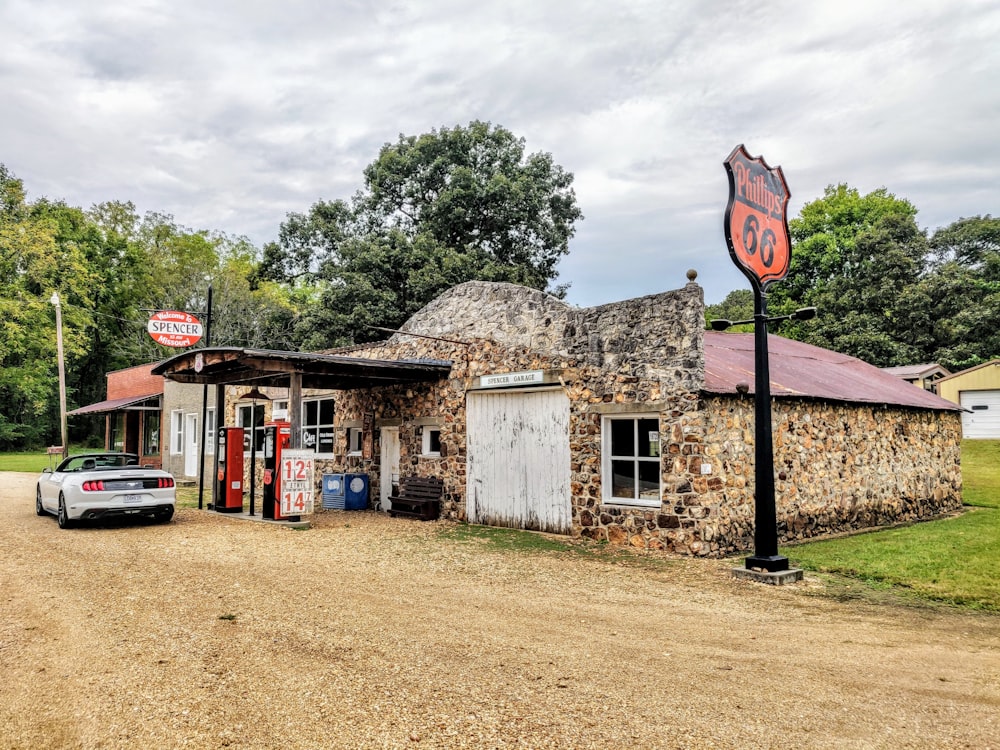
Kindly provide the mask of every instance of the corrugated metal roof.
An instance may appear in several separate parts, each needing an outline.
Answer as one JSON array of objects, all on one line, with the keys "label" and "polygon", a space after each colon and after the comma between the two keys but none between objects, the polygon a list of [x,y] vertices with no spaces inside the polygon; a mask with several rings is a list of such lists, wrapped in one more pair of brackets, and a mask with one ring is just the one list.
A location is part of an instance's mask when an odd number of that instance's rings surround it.
[{"label": "corrugated metal roof", "polygon": [[138,396],[134,396],[107,400],[75,409],[66,413],[70,416],[101,413],[120,410],[145,401],[154,399],[158,399],[162,396],[162,392]]},{"label": "corrugated metal roof", "polygon": [[906,379],[909,378],[918,378],[935,372],[939,372],[944,376],[949,374],[948,370],[935,363],[920,364],[899,366],[880,368],[884,371],[894,376]]},{"label": "corrugated metal roof", "polygon": [[[911,384],[859,359],[814,346],[769,334],[768,340],[770,384],[772,397],[797,397],[859,403],[870,403],[939,410],[960,411],[960,406]],[[705,392],[735,395],[737,383],[747,383],[753,394],[755,364],[754,335],[705,331]]]}]

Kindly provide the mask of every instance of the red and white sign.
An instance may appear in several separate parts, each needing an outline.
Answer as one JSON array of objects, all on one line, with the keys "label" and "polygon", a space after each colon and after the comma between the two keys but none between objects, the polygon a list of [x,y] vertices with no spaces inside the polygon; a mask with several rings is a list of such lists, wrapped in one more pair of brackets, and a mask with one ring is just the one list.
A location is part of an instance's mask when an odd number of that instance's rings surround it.
[{"label": "red and white sign", "polygon": [[287,449],[282,450],[280,484],[280,515],[287,516],[310,514],[314,513],[314,500],[315,452],[308,450],[295,450]]},{"label": "red and white sign", "polygon": [[762,157],[751,157],[742,144],[735,148],[724,163],[729,179],[729,200],[725,215],[724,228],[727,244],[734,262],[760,291],[765,290],[769,284],[783,279],[789,271],[791,251],[786,212],[790,195],[781,167],[771,168]]},{"label": "red and white sign", "polygon": [[189,313],[176,311],[161,311],[152,315],[147,325],[147,331],[154,341],[164,346],[179,348],[192,346],[202,338],[203,332],[203,326],[197,318]]}]

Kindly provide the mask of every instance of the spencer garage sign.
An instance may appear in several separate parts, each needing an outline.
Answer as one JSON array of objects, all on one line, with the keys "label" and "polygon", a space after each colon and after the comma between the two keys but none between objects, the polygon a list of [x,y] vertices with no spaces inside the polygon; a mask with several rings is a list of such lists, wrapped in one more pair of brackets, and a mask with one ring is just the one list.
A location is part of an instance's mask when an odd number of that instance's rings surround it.
[{"label": "spencer garage sign", "polygon": [[189,313],[176,311],[161,311],[152,315],[147,325],[147,331],[155,342],[164,346],[179,348],[192,346],[200,340],[203,334],[203,326],[197,318]]}]

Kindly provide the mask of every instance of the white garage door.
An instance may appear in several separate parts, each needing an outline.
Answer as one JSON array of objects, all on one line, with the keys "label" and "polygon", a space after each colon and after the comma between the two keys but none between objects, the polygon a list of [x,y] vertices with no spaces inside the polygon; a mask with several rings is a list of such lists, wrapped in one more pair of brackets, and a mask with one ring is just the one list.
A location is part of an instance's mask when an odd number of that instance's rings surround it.
[{"label": "white garage door", "polygon": [[977,439],[1000,439],[1000,390],[986,390],[984,391],[966,391],[960,393],[960,404],[966,411],[962,413],[963,427],[963,437]]},{"label": "white garage door", "polygon": [[467,400],[468,447],[467,454],[467,517],[472,523],[538,530],[556,533],[571,533],[569,421],[569,401],[563,390],[532,391],[498,391],[470,393]]}]

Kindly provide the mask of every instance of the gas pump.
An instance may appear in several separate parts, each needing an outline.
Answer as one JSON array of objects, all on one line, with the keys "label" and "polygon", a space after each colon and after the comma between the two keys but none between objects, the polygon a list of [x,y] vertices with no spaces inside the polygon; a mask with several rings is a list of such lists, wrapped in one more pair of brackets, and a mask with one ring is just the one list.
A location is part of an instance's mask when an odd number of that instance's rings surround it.
[{"label": "gas pump", "polygon": [[243,427],[223,427],[219,429],[217,489],[214,509],[219,512],[241,512],[243,508]]},{"label": "gas pump", "polygon": [[274,421],[264,425],[264,470],[262,516],[265,519],[298,521],[300,516],[282,516],[280,509],[280,479],[282,450],[289,447],[291,432],[290,422],[284,421]]}]

